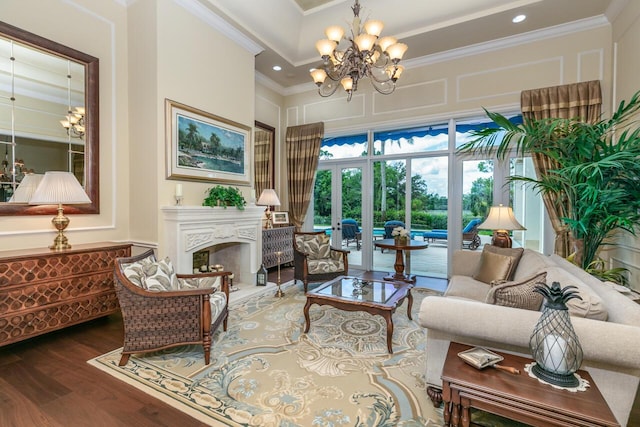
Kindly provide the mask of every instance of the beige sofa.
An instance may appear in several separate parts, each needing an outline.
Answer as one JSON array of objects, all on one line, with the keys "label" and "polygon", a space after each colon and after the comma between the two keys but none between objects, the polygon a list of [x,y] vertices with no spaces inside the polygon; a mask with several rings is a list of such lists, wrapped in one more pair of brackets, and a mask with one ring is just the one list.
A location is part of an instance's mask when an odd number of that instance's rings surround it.
[{"label": "beige sofa", "polygon": [[[575,300],[570,308],[572,323],[585,353],[581,369],[588,370],[621,426],[627,424],[640,379],[640,306],[616,285],[602,282],[557,255],[545,256],[525,248],[511,279],[516,282],[543,271],[547,273],[546,282],[558,281],[562,286],[573,285],[578,286],[583,301]],[[540,316],[540,312],[536,311],[493,304],[485,302],[492,286],[477,280],[482,251],[456,251],[453,258],[452,275],[448,288],[444,296],[432,296],[424,299],[420,309],[419,322],[427,331],[426,360],[426,378],[429,394],[436,404],[441,397],[438,393],[442,388],[441,374],[450,341],[480,346],[530,357],[529,339],[534,327]]]}]

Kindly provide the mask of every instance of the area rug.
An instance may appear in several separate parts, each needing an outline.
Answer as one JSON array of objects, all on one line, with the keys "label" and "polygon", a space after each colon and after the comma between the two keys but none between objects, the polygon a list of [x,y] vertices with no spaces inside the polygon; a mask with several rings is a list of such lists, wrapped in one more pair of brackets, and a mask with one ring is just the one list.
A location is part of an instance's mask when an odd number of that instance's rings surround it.
[{"label": "area rug", "polygon": [[126,366],[118,368],[121,348],[88,361],[92,365],[164,401],[209,425],[252,426],[406,426],[442,426],[442,409],[435,409],[426,394],[423,374],[425,363],[425,332],[416,322],[421,301],[425,296],[439,293],[421,288],[414,288],[413,321],[408,319],[406,301],[394,313],[393,354],[388,354],[386,344],[386,324],[382,317],[362,312],[346,312],[326,306],[313,305],[310,309],[311,326],[308,334],[303,333],[305,323],[303,309],[306,299],[301,284],[296,285],[292,282],[284,286],[285,298],[275,298],[272,292],[252,297],[231,305],[228,332],[219,331],[214,334],[210,366],[204,366],[202,349],[198,346],[185,346],[145,355],[133,355]]}]

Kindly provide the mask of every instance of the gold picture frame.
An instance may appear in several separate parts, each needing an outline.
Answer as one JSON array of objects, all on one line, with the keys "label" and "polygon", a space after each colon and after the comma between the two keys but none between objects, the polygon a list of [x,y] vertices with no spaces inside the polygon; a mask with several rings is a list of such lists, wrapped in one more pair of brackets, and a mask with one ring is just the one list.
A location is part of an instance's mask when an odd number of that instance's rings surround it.
[{"label": "gold picture frame", "polygon": [[171,100],[165,99],[165,108],[167,179],[174,179],[217,182],[227,184],[250,185],[252,165],[251,156],[251,127],[244,125]]}]

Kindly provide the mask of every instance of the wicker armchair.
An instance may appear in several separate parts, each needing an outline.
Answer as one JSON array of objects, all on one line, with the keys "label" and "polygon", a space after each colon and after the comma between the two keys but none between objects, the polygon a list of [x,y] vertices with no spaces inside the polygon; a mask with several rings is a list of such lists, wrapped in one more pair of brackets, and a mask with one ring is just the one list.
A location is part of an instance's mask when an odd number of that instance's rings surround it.
[{"label": "wicker armchair", "polygon": [[304,285],[304,291],[307,292],[308,288],[308,283],[313,282],[326,281],[348,273],[348,250],[336,249],[330,247],[329,242],[329,238],[323,230],[319,232],[294,232],[293,240],[294,256],[294,280],[301,280]]},{"label": "wicker armchair", "polygon": [[[124,344],[119,366],[126,365],[131,354],[149,352],[176,346],[191,344],[203,344],[205,364],[210,363],[211,333],[222,324],[225,331],[227,327],[229,291],[228,276],[231,272],[222,272],[187,275],[176,275],[170,268],[170,279],[164,282],[171,285],[171,291],[147,286],[153,278],[140,271],[160,271],[163,266],[162,261],[159,268],[153,251],[150,250],[140,255],[124,258],[117,258],[115,262],[115,287],[122,313],[124,325]],[[212,320],[212,312],[216,313]],[[219,286],[215,287],[216,281]],[[152,290],[142,288],[147,287]]]}]

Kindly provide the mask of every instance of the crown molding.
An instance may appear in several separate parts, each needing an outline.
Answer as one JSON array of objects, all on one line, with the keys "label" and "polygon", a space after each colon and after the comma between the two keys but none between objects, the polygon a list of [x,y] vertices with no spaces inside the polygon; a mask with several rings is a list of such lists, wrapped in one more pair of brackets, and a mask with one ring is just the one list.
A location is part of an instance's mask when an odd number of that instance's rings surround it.
[{"label": "crown molding", "polygon": [[174,2],[208,25],[233,41],[255,56],[264,50],[264,48],[240,31],[231,25],[225,20],[197,0],[174,0]]}]

